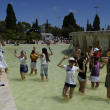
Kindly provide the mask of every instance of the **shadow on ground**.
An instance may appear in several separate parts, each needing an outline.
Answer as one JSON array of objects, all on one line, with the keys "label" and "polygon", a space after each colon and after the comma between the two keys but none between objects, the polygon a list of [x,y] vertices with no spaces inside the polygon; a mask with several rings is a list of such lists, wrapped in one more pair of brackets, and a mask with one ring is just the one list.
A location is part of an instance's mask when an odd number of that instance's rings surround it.
[{"label": "shadow on ground", "polygon": [[70,49],[65,49],[67,50],[63,50],[62,53],[63,54],[66,56],[67,56],[72,53],[73,49],[68,50]]}]

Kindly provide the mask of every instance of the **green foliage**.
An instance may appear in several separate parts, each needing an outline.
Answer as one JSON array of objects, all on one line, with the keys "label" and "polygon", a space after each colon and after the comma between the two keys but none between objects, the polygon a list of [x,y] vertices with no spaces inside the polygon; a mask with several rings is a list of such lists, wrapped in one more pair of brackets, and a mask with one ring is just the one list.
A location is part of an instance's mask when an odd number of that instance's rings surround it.
[{"label": "green foliage", "polygon": [[19,39],[26,39],[26,37],[24,33],[23,32],[21,33],[17,33],[18,36],[19,34]]},{"label": "green foliage", "polygon": [[97,14],[96,15],[93,22],[94,31],[100,30],[100,20]]},{"label": "green foliage", "polygon": [[46,24],[45,28],[48,29],[49,24],[48,26],[48,20],[46,20]]},{"label": "green foliage", "polygon": [[16,38],[16,34],[14,33],[17,31],[13,30],[6,30],[5,36],[8,41],[8,39],[12,39],[12,40]]},{"label": "green foliage", "polygon": [[6,22],[4,21],[0,21],[0,33],[4,33],[6,30]]},{"label": "green foliage", "polygon": [[37,28],[38,30],[38,21],[37,18],[35,24],[33,21],[32,28]]},{"label": "green foliage", "polygon": [[23,24],[19,21],[17,25],[16,23],[16,31],[17,33],[21,33],[24,32],[24,28]]},{"label": "green foliage", "polygon": [[6,13],[7,15],[5,20],[6,22],[6,29],[15,29],[17,19],[16,21],[16,19],[14,11],[12,5],[9,3],[7,7]]},{"label": "green foliage", "polygon": [[69,15],[65,16],[63,21],[63,25],[61,31],[63,36],[68,37],[70,32],[84,31],[84,28],[83,28],[76,24],[76,21],[72,12],[70,12]]},{"label": "green foliage", "polygon": [[36,33],[32,31],[32,32],[29,33],[29,36],[26,37],[26,39],[32,41],[32,39],[36,39],[40,40],[41,38],[41,34],[37,33]]},{"label": "green foliage", "polygon": [[25,32],[26,30],[31,28],[31,25],[30,24],[26,22],[22,22],[22,23],[24,27]]}]

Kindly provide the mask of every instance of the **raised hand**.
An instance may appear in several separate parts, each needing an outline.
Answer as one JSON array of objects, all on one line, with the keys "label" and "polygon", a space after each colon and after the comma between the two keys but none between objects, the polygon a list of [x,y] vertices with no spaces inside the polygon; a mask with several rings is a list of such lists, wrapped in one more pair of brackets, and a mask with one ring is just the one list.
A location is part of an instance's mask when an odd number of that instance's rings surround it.
[{"label": "raised hand", "polygon": [[15,54],[17,51],[17,49],[15,49]]}]

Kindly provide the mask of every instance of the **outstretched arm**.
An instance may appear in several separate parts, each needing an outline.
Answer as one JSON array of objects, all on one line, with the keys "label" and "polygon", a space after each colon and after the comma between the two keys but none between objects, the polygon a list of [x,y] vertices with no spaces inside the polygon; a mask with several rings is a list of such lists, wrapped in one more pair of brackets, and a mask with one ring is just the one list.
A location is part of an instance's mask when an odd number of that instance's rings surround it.
[{"label": "outstretched arm", "polygon": [[109,57],[101,57],[101,60],[104,62],[106,63],[104,64],[108,64],[108,61]]},{"label": "outstretched arm", "polygon": [[66,59],[64,56],[63,58],[57,65],[58,67],[63,68],[64,68],[64,66],[60,64]]},{"label": "outstretched arm", "polygon": [[52,49],[49,48],[51,47],[48,47],[51,53],[49,53],[49,55],[53,55]]},{"label": "outstretched arm", "polygon": [[101,66],[101,64],[98,66],[102,69],[104,67],[105,63]]},{"label": "outstretched arm", "polygon": [[16,54],[17,52],[16,48],[15,50],[15,57],[20,58],[18,57],[21,57]]},{"label": "outstretched arm", "polygon": [[67,57],[69,58],[75,51],[73,49],[73,52]]}]

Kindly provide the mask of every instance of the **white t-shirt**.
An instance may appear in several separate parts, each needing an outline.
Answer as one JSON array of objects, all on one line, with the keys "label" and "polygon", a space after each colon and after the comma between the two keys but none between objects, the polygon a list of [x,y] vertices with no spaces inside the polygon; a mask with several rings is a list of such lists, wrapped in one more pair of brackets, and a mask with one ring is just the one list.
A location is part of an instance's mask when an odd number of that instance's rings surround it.
[{"label": "white t-shirt", "polygon": [[46,58],[45,54],[41,53],[43,54],[43,57],[41,57],[41,64],[48,64],[47,60],[46,62]]},{"label": "white t-shirt", "polygon": [[26,65],[27,60],[25,60],[25,58],[20,56],[19,61],[20,59],[20,64],[22,65]]},{"label": "white t-shirt", "polygon": [[62,65],[65,67],[66,71],[66,80],[65,81],[66,83],[76,85],[75,74],[75,73],[79,68],[77,66],[73,66],[71,69],[69,65]]}]

